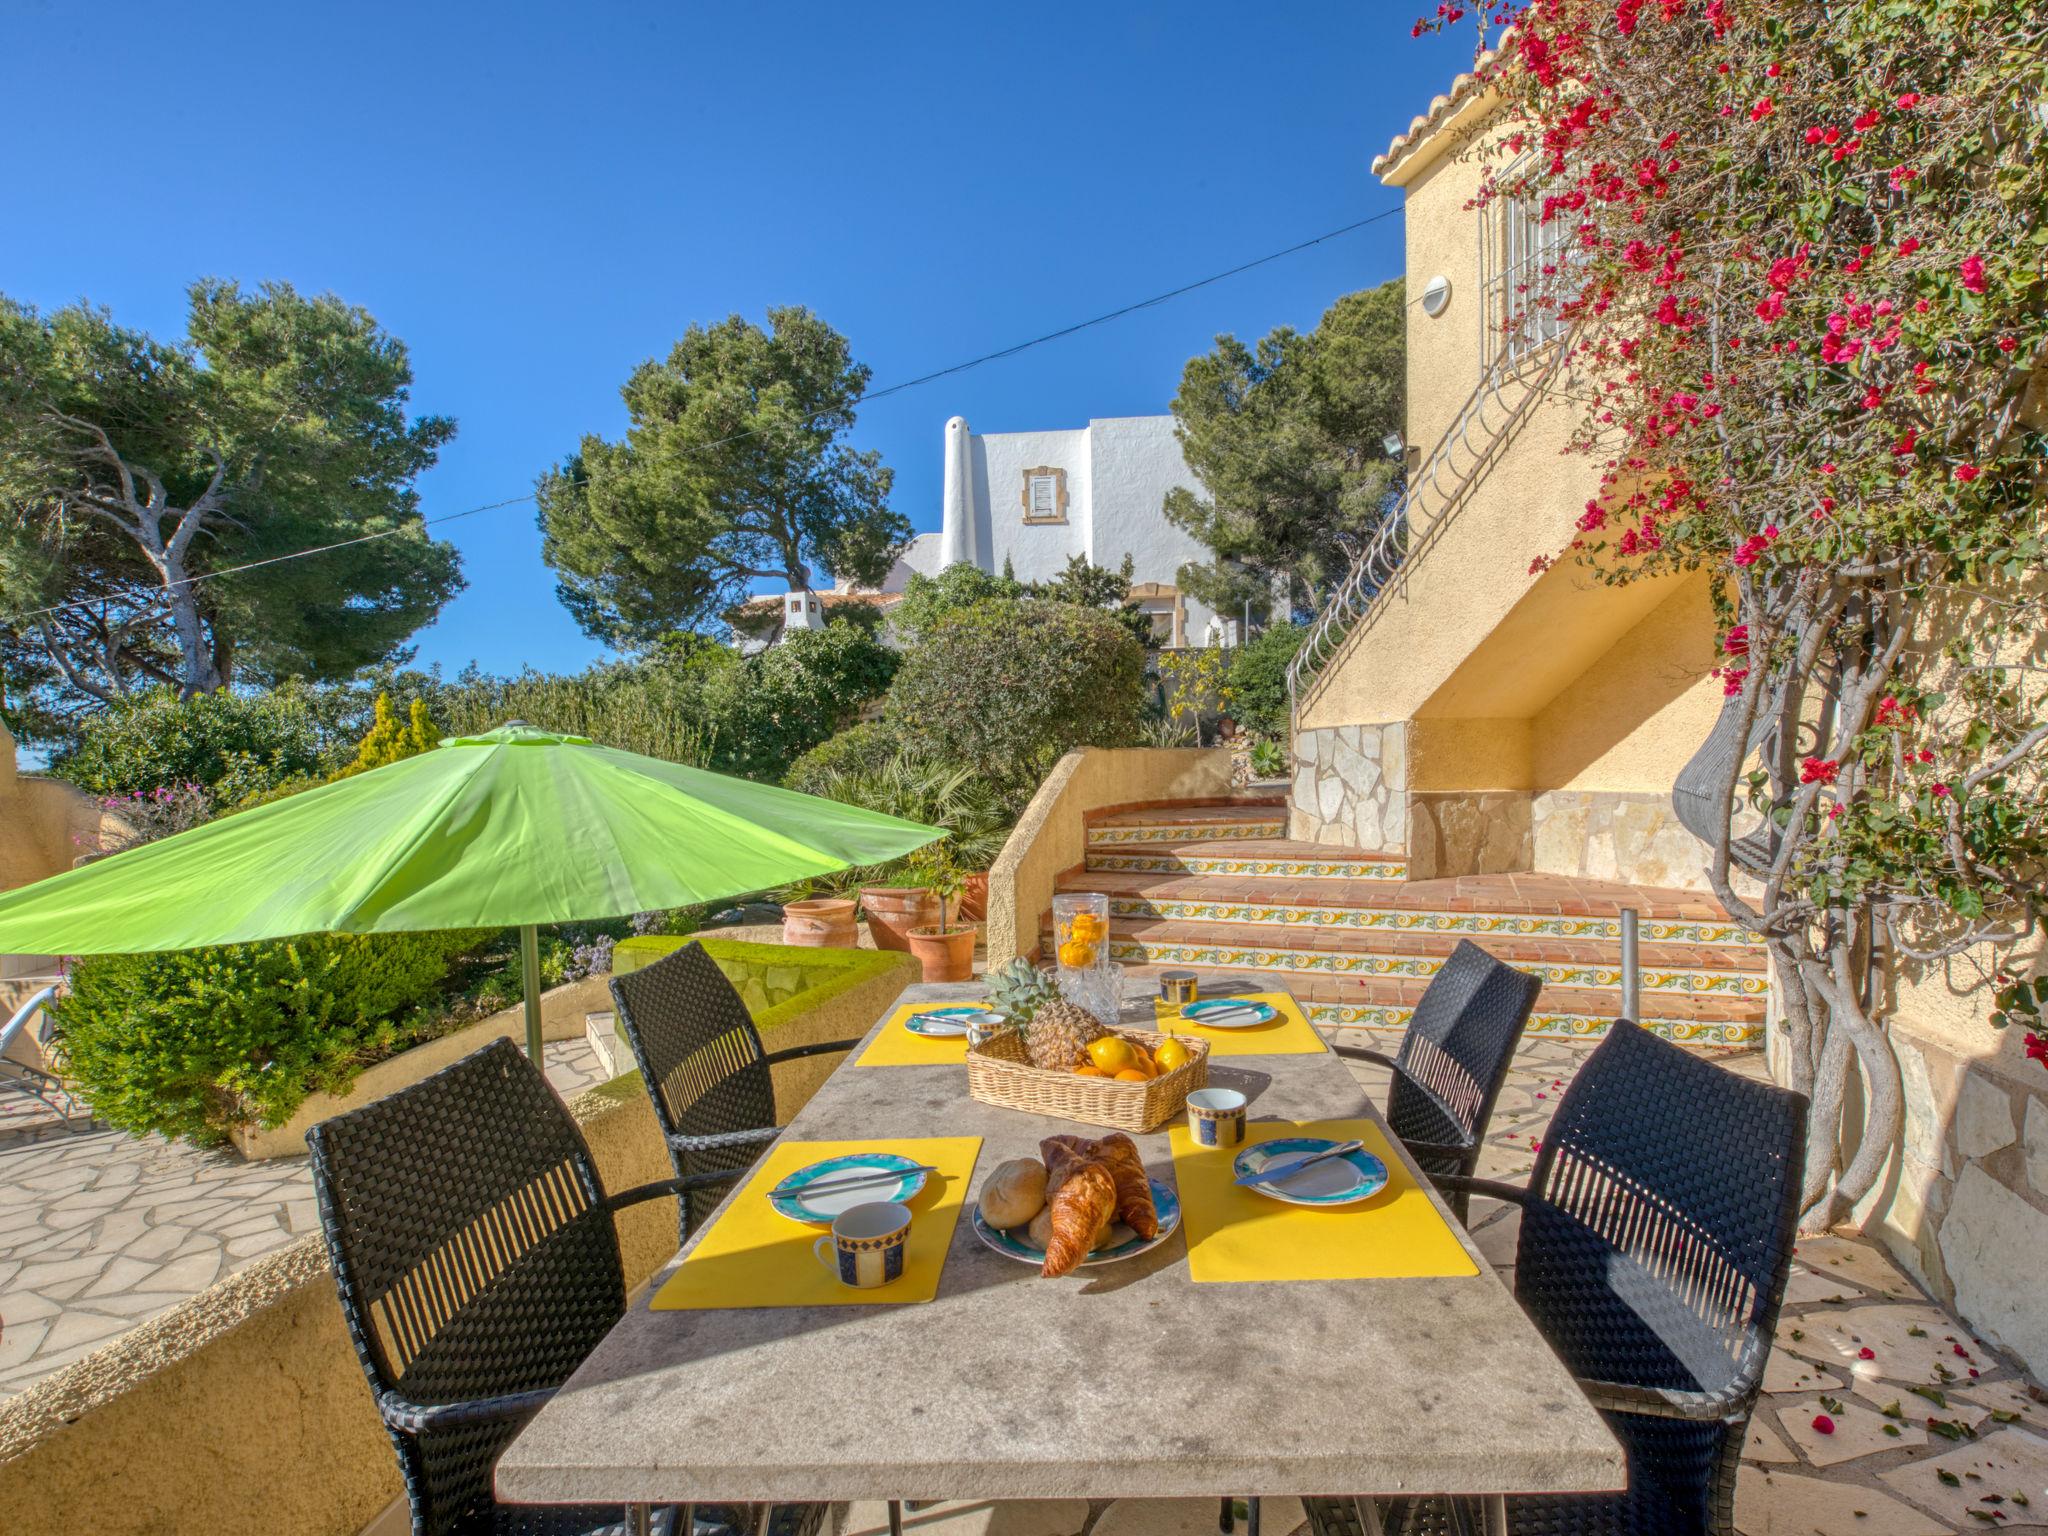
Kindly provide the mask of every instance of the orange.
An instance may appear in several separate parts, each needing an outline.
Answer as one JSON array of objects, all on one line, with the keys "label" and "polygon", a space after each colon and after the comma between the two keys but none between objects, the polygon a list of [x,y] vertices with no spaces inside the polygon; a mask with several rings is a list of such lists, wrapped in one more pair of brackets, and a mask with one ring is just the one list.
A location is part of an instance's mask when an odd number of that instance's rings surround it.
[{"label": "orange", "polygon": [[1059,963],[1064,966],[1076,969],[1084,969],[1093,965],[1095,957],[1094,945],[1075,939],[1059,945],[1058,955]]},{"label": "orange", "polygon": [[1114,1079],[1120,1081],[1144,1083],[1151,1080],[1150,1075],[1138,1068],[1128,1068],[1114,1073]]},{"label": "orange", "polygon": [[1173,1072],[1187,1064],[1191,1058],[1191,1054],[1185,1044],[1178,1040],[1171,1038],[1162,1042],[1153,1055],[1160,1072]]},{"label": "orange", "polygon": [[1140,1068],[1140,1055],[1131,1041],[1114,1034],[1104,1036],[1090,1043],[1087,1049],[1092,1063],[1106,1075],[1120,1076],[1126,1071]]},{"label": "orange", "polygon": [[1095,914],[1087,912],[1076,913],[1071,921],[1070,930],[1072,937],[1084,941],[1092,941],[1101,937],[1101,923]]},{"label": "orange", "polygon": [[1073,1074],[1086,1077],[1103,1078],[1109,1076],[1099,1068],[1088,1064],[1084,1064],[1073,1068]]}]

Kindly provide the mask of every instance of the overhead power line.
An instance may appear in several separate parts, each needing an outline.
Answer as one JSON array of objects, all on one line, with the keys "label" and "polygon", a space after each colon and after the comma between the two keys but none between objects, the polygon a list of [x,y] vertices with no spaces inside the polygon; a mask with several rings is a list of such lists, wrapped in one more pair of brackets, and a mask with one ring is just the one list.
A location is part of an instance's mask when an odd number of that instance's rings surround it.
[{"label": "overhead power line", "polygon": [[[1120,319],[1298,253],[1393,217],[1402,210],[1396,206],[1113,310],[864,394],[858,404],[864,405],[1013,356]],[[200,573],[158,590],[164,591],[344,549],[533,501],[539,492],[529,491],[513,497],[342,540]],[[78,608],[92,608],[97,600],[78,599],[15,615],[8,622],[23,622]],[[757,426],[702,445],[695,451],[701,453],[770,430]]]}]

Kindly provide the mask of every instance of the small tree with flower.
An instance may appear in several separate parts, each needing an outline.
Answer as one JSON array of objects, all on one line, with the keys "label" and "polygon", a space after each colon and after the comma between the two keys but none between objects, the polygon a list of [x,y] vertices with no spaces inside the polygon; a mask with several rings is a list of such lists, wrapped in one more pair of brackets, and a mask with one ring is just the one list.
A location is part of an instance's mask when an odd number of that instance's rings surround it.
[{"label": "small tree with flower", "polygon": [[[1506,102],[1507,130],[1473,151],[1490,156],[1483,200],[1526,198],[1560,238],[1556,260],[1512,302],[1509,327],[1564,323],[1580,452],[1596,460],[1600,485],[1567,552],[1608,582],[1703,569],[1713,581],[1737,751],[1728,755],[1709,875],[1719,899],[1773,953],[1791,1082],[1813,1100],[1804,1228],[1824,1230],[1873,1188],[1902,1130],[1901,1076],[1882,1027],[1887,967],[1955,961],[1991,971],[1999,1025],[2037,1026],[2048,985],[2003,971],[2046,913],[2048,577],[2043,560],[2045,268],[2048,229],[2048,7],[2000,0],[1537,0],[1526,8],[1478,10],[1480,26],[1513,25],[1481,69]],[[1854,1065],[1865,1086],[1867,1110],[1846,1115]],[[1448,3],[1425,28],[1464,16]]]}]

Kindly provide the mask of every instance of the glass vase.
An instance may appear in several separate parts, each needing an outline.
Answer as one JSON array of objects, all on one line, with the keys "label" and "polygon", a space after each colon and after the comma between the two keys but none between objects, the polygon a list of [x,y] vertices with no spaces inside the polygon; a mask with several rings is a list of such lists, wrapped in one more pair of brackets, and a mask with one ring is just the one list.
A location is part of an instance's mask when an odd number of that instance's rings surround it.
[{"label": "glass vase", "polygon": [[1078,892],[1057,894],[1053,899],[1053,921],[1055,959],[1060,973],[1091,970],[1109,963],[1109,899],[1105,893]]}]

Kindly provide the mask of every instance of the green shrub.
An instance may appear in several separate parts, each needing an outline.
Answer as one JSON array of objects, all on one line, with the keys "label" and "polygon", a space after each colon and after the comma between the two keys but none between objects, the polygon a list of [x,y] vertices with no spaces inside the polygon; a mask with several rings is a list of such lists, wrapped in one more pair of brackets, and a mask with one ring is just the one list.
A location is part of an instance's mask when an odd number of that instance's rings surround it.
[{"label": "green shrub", "polygon": [[217,1143],[237,1124],[281,1125],[314,1091],[343,1092],[362,1067],[399,1049],[433,1017],[422,1005],[436,998],[454,959],[490,937],[485,931],[387,935],[326,935],[156,954],[93,957],[76,963],[60,1013],[61,1039],[70,1070],[97,1116],[123,1129]]},{"label": "green shrub", "polygon": [[1291,705],[1286,676],[1288,666],[1306,638],[1306,629],[1300,625],[1272,625],[1234,652],[1224,681],[1223,698],[1224,708],[1240,728],[1256,736],[1285,738],[1290,730]]},{"label": "green shrub", "polygon": [[942,619],[991,600],[1025,598],[1029,589],[1006,570],[999,576],[963,561],[943,567],[936,575],[911,574],[900,600],[890,610],[887,619],[908,646],[917,643]]},{"label": "green shrub", "polygon": [[784,779],[785,787],[801,792],[835,798],[828,786],[837,783],[842,775],[879,772],[898,756],[902,746],[895,731],[879,721],[865,721],[841,731],[798,757]]},{"label": "green shrub", "polygon": [[862,707],[885,693],[898,666],[897,653],[879,641],[869,629],[836,620],[821,630],[794,632],[776,646],[716,675],[704,688],[703,711],[709,738],[709,765],[716,770],[766,782],[781,782],[797,758],[855,721]]},{"label": "green shrub", "polygon": [[904,659],[888,698],[887,719],[914,753],[948,763],[973,765],[1001,791],[1012,808],[1021,808],[1058,756],[1079,745],[1125,746],[1137,739],[1145,696],[1143,647],[1110,613],[1054,602],[991,600],[940,619]]},{"label": "green shrub", "polygon": [[91,792],[107,796],[194,783],[208,790],[216,803],[226,806],[322,768],[323,738],[305,689],[290,683],[267,693],[243,694],[225,690],[181,700],[174,689],[160,688],[118,702],[83,723],[77,745],[52,765],[57,773]]}]

